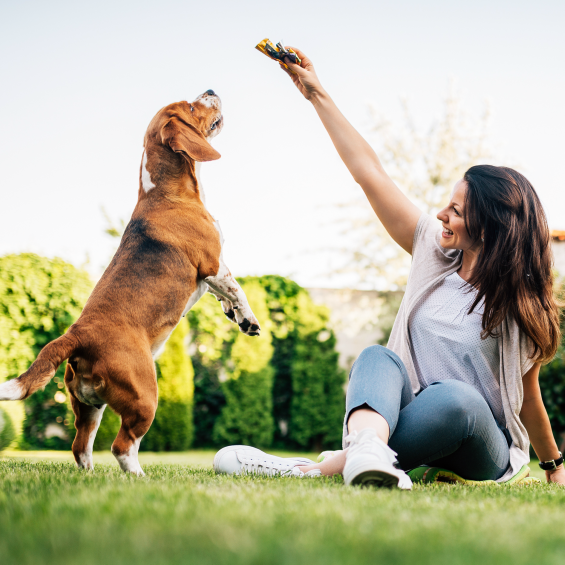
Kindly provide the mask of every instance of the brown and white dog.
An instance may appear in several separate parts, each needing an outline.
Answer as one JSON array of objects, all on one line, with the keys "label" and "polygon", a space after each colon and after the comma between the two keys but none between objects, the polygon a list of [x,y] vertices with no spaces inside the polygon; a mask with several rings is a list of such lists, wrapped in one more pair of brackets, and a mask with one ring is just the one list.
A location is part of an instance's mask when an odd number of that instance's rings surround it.
[{"label": "brown and white dog", "polygon": [[111,448],[123,471],[144,475],[138,461],[139,443],[151,426],[157,408],[158,394],[154,360],[179,321],[207,290],[221,302],[226,316],[239,325],[240,331],[251,336],[259,336],[260,328],[243,292],[223,261],[221,232],[218,224],[207,210],[199,178],[200,162],[221,158],[208,142],[222,129],[221,100],[211,89],[191,103],[185,101],[171,104],[160,110],[150,123],[145,136],[138,201],[115,256],[93,291],[80,317],[64,335],[45,346],[29,369],[20,376],[0,385],[0,400],[17,400],[26,398],[48,383],[63,360],[68,359],[65,378],[75,416],[76,435],[72,448],[78,467],[93,468],[92,453],[94,439],[107,404],[121,417],[121,428]]}]

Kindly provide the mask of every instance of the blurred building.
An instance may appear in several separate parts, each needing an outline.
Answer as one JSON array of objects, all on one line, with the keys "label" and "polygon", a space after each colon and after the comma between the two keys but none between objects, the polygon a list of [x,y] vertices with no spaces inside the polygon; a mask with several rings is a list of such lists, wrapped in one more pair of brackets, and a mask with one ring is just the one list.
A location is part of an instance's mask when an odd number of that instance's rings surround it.
[{"label": "blurred building", "polygon": [[554,264],[555,268],[562,277],[565,276],[565,231],[556,230],[552,230],[551,233],[552,244],[554,256]]}]

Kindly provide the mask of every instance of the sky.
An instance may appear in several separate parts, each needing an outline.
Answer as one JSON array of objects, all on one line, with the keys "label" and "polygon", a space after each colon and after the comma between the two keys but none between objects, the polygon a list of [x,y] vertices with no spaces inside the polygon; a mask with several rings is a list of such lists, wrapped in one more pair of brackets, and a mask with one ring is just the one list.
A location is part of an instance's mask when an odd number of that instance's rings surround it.
[{"label": "sky", "polygon": [[209,208],[223,227],[226,262],[236,276],[276,273],[292,277],[304,286],[333,287],[345,284],[343,279],[328,276],[333,249],[347,244],[347,238],[336,226],[336,205],[362,194],[337,155],[315,112],[277,65],[253,48],[264,37],[299,47],[312,59],[324,87],[356,128],[368,135],[370,104],[394,122],[400,115],[399,97],[408,97],[418,122],[424,126],[439,118],[449,82],[455,79],[466,106],[475,111],[487,99],[494,113],[490,137],[503,164],[513,164],[532,181],[546,209],[551,229],[565,229],[565,183],[563,169],[565,118],[565,4],[562,0],[384,1],[233,2],[153,1],[39,2],[0,2],[0,254],[26,252],[61,257],[99,276],[118,244],[103,232],[107,225],[102,208],[115,220],[129,218],[136,202],[143,136],[150,120],[161,107],[178,100],[190,100],[211,87],[222,98],[225,126],[213,143],[223,158],[202,165],[202,179]]}]

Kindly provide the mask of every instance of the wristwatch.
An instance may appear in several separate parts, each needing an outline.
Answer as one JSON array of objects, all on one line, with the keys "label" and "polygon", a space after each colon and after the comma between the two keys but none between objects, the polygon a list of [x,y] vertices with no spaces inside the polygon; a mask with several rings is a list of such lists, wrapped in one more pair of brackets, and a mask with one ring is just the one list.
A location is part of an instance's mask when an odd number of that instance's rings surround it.
[{"label": "wristwatch", "polygon": [[562,453],[559,450],[559,458],[554,460],[542,462],[539,462],[539,467],[543,470],[548,471],[555,470],[558,466],[562,464],[564,460]]}]

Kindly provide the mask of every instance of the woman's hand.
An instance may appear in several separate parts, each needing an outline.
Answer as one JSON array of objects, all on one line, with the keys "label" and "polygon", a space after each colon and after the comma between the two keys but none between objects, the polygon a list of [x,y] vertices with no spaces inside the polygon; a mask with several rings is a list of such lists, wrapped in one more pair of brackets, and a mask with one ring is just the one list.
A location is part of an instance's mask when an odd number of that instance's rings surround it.
[{"label": "woman's hand", "polygon": [[546,479],[548,483],[557,483],[565,486],[565,469],[562,463],[557,469],[550,471],[545,471]]},{"label": "woman's hand", "polygon": [[314,102],[316,98],[324,92],[311,61],[305,54],[295,47],[291,47],[296,53],[301,60],[301,65],[294,64],[287,58],[285,58],[285,63],[295,74],[292,73],[281,64],[281,68],[288,74],[295,85],[307,100]]}]

